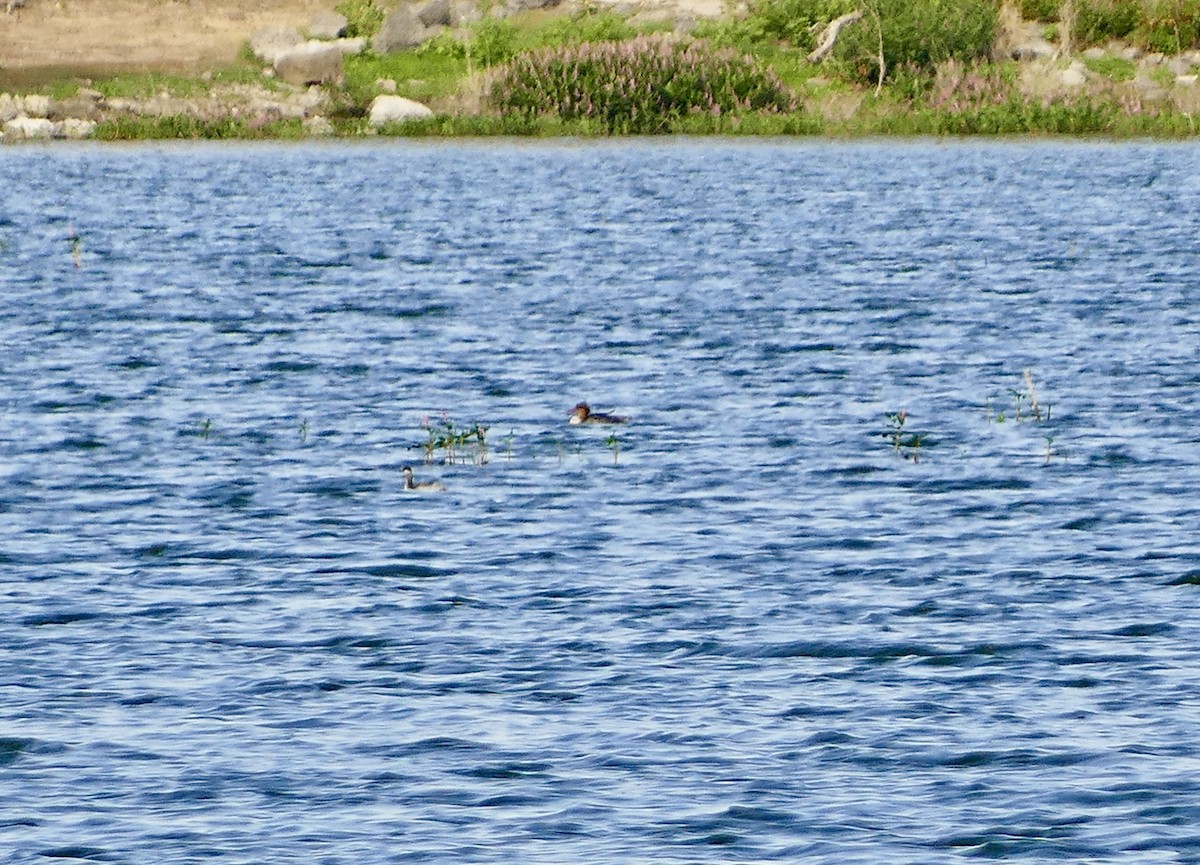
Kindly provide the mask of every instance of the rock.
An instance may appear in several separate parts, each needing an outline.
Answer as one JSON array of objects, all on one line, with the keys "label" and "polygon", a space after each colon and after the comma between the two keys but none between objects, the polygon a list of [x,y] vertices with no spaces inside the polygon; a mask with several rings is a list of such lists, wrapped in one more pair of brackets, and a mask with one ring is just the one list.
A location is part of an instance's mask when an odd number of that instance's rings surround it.
[{"label": "rock", "polygon": [[4,123],[3,129],[6,138],[18,139],[48,139],[52,137],[54,129],[54,125],[50,120],[43,117],[39,118],[33,118],[25,115],[21,115]]},{"label": "rock", "polygon": [[23,100],[8,93],[0,93],[0,124],[4,123],[15,118],[23,112]]},{"label": "rock", "polygon": [[1020,61],[1041,60],[1047,59],[1057,56],[1058,50],[1055,45],[1036,33],[1026,33],[1013,44],[1009,55],[1012,59]]},{"label": "rock", "polygon": [[23,113],[27,116],[33,118],[47,118],[50,112],[51,102],[48,96],[37,94],[28,94],[22,99],[23,109]]},{"label": "rock", "polygon": [[1073,88],[1082,86],[1087,80],[1086,68],[1082,62],[1078,61],[1073,61],[1069,67],[1060,71],[1059,76],[1062,83],[1067,86]]},{"label": "rock", "polygon": [[281,55],[294,48],[304,41],[299,31],[294,28],[280,27],[269,27],[258,30],[250,38],[250,48],[254,55],[266,63],[274,65]]},{"label": "rock", "polygon": [[426,27],[449,26],[452,22],[452,12],[450,0],[429,0],[417,13],[418,20]]},{"label": "rock", "polygon": [[333,126],[324,116],[315,116],[306,118],[303,122],[303,128],[306,134],[312,136],[327,136],[332,135],[336,132]]},{"label": "rock", "polygon": [[1190,88],[1196,86],[1198,80],[1200,80],[1200,76],[1193,74],[1188,74],[1184,75],[1178,75],[1175,80],[1176,84],[1182,87],[1186,87]]},{"label": "rock", "polygon": [[400,6],[388,15],[379,31],[372,40],[372,49],[377,54],[385,54],[421,45],[437,32],[439,28],[429,28],[425,26],[415,12],[409,6]]},{"label": "rock", "polygon": [[315,39],[336,39],[344,36],[348,27],[348,19],[343,15],[334,11],[324,11],[313,16],[308,26],[309,37]]},{"label": "rock", "polygon": [[506,0],[505,5],[508,10],[513,13],[535,10],[553,8],[558,6],[563,0]]},{"label": "rock", "polygon": [[403,97],[392,95],[379,95],[372,101],[369,116],[369,125],[375,129],[390,123],[398,123],[425,118],[434,116],[432,110],[420,103]]},{"label": "rock", "polygon": [[395,94],[397,89],[397,83],[392,79],[376,79],[375,86],[380,93],[389,94]]},{"label": "rock", "polygon": [[296,85],[323,84],[334,84],[341,83],[343,79],[343,55],[340,49],[330,44],[314,40],[295,47],[281,55],[274,64],[276,74],[280,80]]},{"label": "rock", "polygon": [[56,137],[78,140],[92,137],[97,123],[91,119],[68,118],[55,125],[51,133]]},{"label": "rock", "polygon": [[73,97],[65,99],[53,101],[48,116],[51,120],[62,120],[68,118],[75,118],[95,120],[100,116],[100,101],[86,97],[81,98],[77,95]]},{"label": "rock", "polygon": [[1193,63],[1187,58],[1183,56],[1179,56],[1168,59],[1166,64],[1171,73],[1177,76],[1182,76],[1190,74],[1193,69]]},{"label": "rock", "polygon": [[367,48],[367,40],[363,37],[355,37],[351,38],[342,38],[326,43],[338,48],[344,56],[349,56],[361,53]]}]

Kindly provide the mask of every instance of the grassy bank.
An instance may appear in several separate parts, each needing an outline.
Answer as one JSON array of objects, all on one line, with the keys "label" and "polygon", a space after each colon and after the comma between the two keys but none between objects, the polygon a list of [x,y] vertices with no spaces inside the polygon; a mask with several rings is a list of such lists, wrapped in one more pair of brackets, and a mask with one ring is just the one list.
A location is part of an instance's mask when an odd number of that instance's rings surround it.
[{"label": "grassy bank", "polygon": [[[346,58],[344,84],[325,88],[322,133],[335,135],[472,136],[591,136],[633,134],[870,136],[875,135],[1073,135],[1187,137],[1196,133],[1193,115],[1200,111],[1200,0],[1025,0],[1003,4],[983,0],[754,0],[744,14],[699,23],[687,33],[674,32],[671,22],[638,20],[589,6],[567,14],[532,13],[503,19],[486,14],[473,24],[441,34],[415,49],[386,55],[362,54]],[[181,138],[299,138],[314,130],[297,118],[210,109],[200,115],[102,117],[94,136],[106,140]],[[196,76],[143,73],[92,77],[85,81],[57,70],[48,80],[25,82],[23,88],[67,100],[84,84],[108,98],[135,98],[143,93],[197,100],[231,84],[286,89],[261,77],[259,64],[247,55],[235,65]],[[368,106],[383,88],[431,106],[436,116],[374,129],[367,124]],[[356,30],[369,36],[384,11],[370,0],[343,6]],[[1052,49],[1022,60],[1011,59],[1031,37]],[[830,41],[827,25],[857,12]],[[824,45],[829,49],[818,61],[812,54]]]}]

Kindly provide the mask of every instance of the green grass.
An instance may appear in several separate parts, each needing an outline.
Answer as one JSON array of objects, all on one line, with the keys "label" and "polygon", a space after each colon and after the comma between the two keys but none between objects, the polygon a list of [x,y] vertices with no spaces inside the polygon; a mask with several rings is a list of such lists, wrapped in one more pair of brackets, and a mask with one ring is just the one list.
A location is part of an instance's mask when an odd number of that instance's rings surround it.
[{"label": "green grass", "polygon": [[414,50],[387,55],[362,54],[346,58],[344,63],[345,75],[344,89],[351,101],[364,108],[378,92],[376,81],[380,79],[391,79],[397,83],[397,94],[423,102],[437,101],[455,93],[468,72],[465,58],[442,55],[423,55]]},{"label": "green grass", "polygon": [[1083,62],[1090,71],[1116,82],[1132,81],[1136,74],[1137,67],[1135,63],[1123,58],[1106,55],[1102,57],[1084,57]]},{"label": "green grass", "polygon": [[242,118],[218,118],[208,119],[176,115],[163,117],[123,117],[99,123],[96,128],[94,138],[104,141],[166,140],[182,139],[189,140],[260,139],[284,140],[302,138],[304,134],[301,120],[281,120],[258,124]]}]

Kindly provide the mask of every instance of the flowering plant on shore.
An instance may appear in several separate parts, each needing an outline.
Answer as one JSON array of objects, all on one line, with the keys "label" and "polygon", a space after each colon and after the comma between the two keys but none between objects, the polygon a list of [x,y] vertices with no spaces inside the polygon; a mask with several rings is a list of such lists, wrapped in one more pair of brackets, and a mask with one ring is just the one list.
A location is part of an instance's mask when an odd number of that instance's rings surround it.
[{"label": "flowering plant on shore", "polygon": [[654,134],[669,131],[673,121],[691,114],[706,113],[716,115],[744,112],[785,112],[795,110],[796,100],[773,72],[751,57],[728,49],[715,50],[703,41],[678,41],[663,36],[643,36],[623,43],[602,42],[542,49],[519,56],[502,69],[491,90],[492,103],[503,113],[533,117],[556,114],[566,120],[594,121],[610,133]]}]

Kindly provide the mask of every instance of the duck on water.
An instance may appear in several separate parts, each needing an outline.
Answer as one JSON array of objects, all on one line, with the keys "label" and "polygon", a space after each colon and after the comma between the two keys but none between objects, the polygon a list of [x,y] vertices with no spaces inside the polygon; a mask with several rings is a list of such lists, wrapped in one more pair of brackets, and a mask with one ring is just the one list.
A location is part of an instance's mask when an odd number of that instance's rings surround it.
[{"label": "duck on water", "polygon": [[447,487],[438,481],[414,482],[412,466],[404,465],[401,470],[404,476],[404,490],[437,492],[446,491]]},{"label": "duck on water", "polygon": [[572,409],[569,419],[569,424],[575,425],[582,424],[619,424],[628,422],[627,417],[592,412],[587,402],[580,402]]}]

